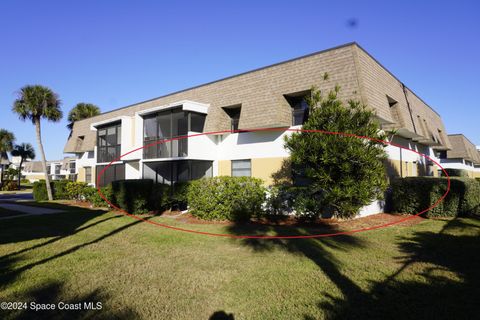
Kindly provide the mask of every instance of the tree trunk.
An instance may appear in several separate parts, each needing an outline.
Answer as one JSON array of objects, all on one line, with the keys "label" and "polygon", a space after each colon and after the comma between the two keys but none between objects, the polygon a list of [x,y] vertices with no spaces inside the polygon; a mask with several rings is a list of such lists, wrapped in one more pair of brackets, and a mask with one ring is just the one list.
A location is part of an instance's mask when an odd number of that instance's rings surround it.
[{"label": "tree trunk", "polygon": [[40,119],[35,119],[36,133],[38,147],[39,147],[42,159],[42,165],[45,176],[46,186],[48,198],[51,202],[53,199],[53,197],[50,182],[47,169],[46,158],[41,138],[41,134]]},{"label": "tree trunk", "polygon": [[22,168],[23,160],[24,160],[22,156],[21,158],[20,165],[18,170],[19,170],[18,176],[18,180],[17,187],[19,191],[21,188],[21,178]]}]

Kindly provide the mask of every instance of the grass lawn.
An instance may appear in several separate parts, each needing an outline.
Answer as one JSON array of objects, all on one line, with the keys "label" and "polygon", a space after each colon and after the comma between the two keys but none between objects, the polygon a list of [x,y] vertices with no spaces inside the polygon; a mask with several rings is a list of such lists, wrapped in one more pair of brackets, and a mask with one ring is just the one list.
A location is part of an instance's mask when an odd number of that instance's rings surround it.
[{"label": "grass lawn", "polygon": [[[101,311],[48,311],[8,313],[0,310],[0,319],[25,318],[82,318],[207,319],[216,312],[224,311],[239,319],[470,319],[478,317],[478,297],[480,293],[480,221],[475,219],[427,220],[411,226],[396,226],[354,235],[330,238],[293,240],[247,240],[201,236],[162,228],[110,213],[70,207],[68,213],[25,217],[0,221],[0,301],[34,301],[44,303],[98,301],[104,305]],[[168,218],[154,217],[153,220],[204,231],[237,234],[309,232],[297,227],[266,227],[217,225],[186,225]]]}]

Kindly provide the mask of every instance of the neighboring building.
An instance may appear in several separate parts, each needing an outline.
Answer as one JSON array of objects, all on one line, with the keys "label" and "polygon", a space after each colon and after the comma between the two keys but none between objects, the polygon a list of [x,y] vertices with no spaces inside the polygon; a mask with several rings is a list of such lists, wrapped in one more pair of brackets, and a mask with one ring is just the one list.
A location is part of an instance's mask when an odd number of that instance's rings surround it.
[{"label": "neighboring building", "polygon": [[10,164],[9,157],[8,159],[8,154],[5,152],[1,152],[0,155],[0,176],[1,176],[3,172],[7,170]]},{"label": "neighboring building", "polygon": [[[51,180],[59,180],[66,179],[76,181],[77,172],[76,169],[76,157],[69,157],[62,160],[47,161],[47,169]],[[45,178],[41,161],[29,161],[23,163],[22,176],[23,179],[28,179],[31,183]]]},{"label": "neighboring building", "polygon": [[[150,178],[159,183],[171,183],[216,175],[251,176],[261,178],[268,184],[272,184],[272,174],[280,169],[283,161],[289,155],[283,147],[283,138],[287,128],[299,128],[308,117],[308,107],[304,98],[314,85],[325,92],[333,88],[337,84],[341,86],[340,99],[345,100],[356,98],[374,110],[384,130],[397,130],[393,142],[428,155],[435,159],[438,153],[449,149],[450,145],[442,120],[436,112],[357,44],[352,43],[191,88],[101,114],[91,118],[75,122],[72,133],[65,146],[64,152],[77,155],[78,180],[94,184],[97,175],[108,163],[126,153],[158,140],[174,138],[202,132],[218,132],[210,135],[203,135],[173,141],[130,153],[114,163],[105,173],[99,183],[103,185],[115,180],[126,179]],[[390,146],[386,148],[389,155],[388,168],[391,176],[437,175],[437,167],[416,153]],[[253,129],[258,128],[277,128],[281,131],[245,132],[235,133],[222,131]],[[330,76],[324,81],[325,72]]]},{"label": "neighboring building", "polygon": [[480,177],[480,152],[470,140],[462,134],[450,134],[448,136],[451,143],[451,149],[440,153],[441,163],[442,167],[452,169],[462,169],[467,171],[469,177]]}]

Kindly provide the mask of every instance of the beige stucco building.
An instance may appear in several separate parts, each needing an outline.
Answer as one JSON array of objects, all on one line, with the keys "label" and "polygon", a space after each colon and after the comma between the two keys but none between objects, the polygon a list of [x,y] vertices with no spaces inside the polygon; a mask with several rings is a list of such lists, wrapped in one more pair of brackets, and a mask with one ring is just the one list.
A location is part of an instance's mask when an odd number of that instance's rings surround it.
[{"label": "beige stucco building", "polygon": [[[287,128],[299,128],[308,116],[308,107],[304,98],[314,85],[326,93],[337,85],[341,87],[340,96],[341,100],[356,99],[373,109],[384,130],[388,131],[395,130],[394,143],[425,154],[436,160],[439,152],[449,149],[450,143],[443,123],[439,114],[356,43],[344,45],[176,92],[121,108],[87,119],[75,122],[72,134],[65,145],[64,152],[76,154],[77,160],[78,180],[94,183],[100,170],[114,160],[98,182],[104,184],[116,179],[150,178],[162,183],[171,183],[215,175],[248,175],[262,178],[268,184],[272,183],[272,174],[278,171],[288,154],[283,147],[283,136],[289,134]],[[389,155],[388,171],[391,176],[433,175],[438,173],[433,163],[413,152],[390,146],[386,148]],[[234,131],[275,127],[277,131],[238,132]],[[163,139],[172,141],[152,146],[142,150],[142,147]],[[182,136],[196,135],[187,139],[177,139]]]},{"label": "beige stucco building", "polygon": [[462,134],[450,134],[449,139],[451,143],[451,149],[440,153],[440,159],[442,167],[450,169],[456,169],[465,170],[469,177],[474,178],[480,178],[480,152],[472,142],[467,137]]}]

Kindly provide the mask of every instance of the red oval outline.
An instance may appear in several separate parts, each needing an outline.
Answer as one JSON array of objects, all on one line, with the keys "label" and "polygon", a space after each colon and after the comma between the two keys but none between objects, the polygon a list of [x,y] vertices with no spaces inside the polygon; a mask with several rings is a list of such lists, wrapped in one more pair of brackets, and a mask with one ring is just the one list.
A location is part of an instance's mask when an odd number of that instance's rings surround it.
[{"label": "red oval outline", "polygon": [[387,223],[375,226],[352,230],[323,234],[284,236],[252,235],[239,235],[225,234],[206,232],[176,227],[145,219],[130,213],[112,204],[101,192],[100,187],[97,187],[98,194],[112,207],[119,211],[124,215],[153,225],[184,232],[209,236],[224,237],[240,239],[295,239],[316,238],[336,236],[351,234],[384,228],[390,226],[412,219],[416,218],[420,215],[436,207],[447,195],[450,191],[450,177],[444,168],[437,162],[427,155],[411,149],[389,142],[379,139],[347,133],[339,132],[332,132],[321,130],[313,130],[286,128],[256,128],[258,129],[229,130],[201,133],[177,137],[165,140],[159,140],[147,145],[132,150],[111,161],[97,176],[97,186],[99,180],[107,168],[127,155],[152,146],[171,141],[205,135],[229,133],[242,133],[247,132],[270,131],[312,132],[326,134],[340,135],[347,137],[355,137],[361,139],[367,139],[372,141],[379,142],[385,145],[391,145],[398,148],[411,151],[431,161],[441,168],[447,178],[447,190],[433,205],[413,215],[402,218],[397,221]]}]

